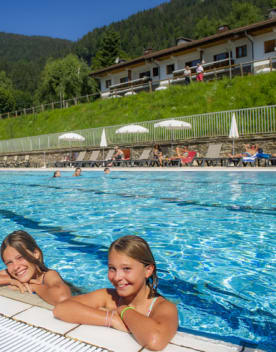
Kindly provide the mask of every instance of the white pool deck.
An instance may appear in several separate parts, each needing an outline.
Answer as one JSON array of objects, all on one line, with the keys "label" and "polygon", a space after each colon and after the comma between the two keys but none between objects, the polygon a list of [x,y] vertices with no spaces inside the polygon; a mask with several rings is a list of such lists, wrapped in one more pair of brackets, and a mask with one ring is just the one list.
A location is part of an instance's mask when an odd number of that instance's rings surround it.
[{"label": "white pool deck", "polygon": [[[110,167],[111,173],[120,171],[129,172],[135,172],[139,171],[148,172],[226,172],[224,171],[231,172],[276,172],[276,166],[262,167],[254,167],[250,166],[244,167],[237,167],[231,166],[227,167],[213,166],[208,167],[206,166],[202,167],[198,166],[194,166],[192,167]],[[73,172],[74,167],[57,168],[21,168],[0,168],[0,173],[1,171],[8,172],[30,172],[34,171],[41,172],[53,172],[59,170],[62,172]],[[95,167],[91,168],[81,168],[83,172],[103,172],[104,168],[102,167]]]},{"label": "white pool deck", "polygon": [[[31,346],[36,343],[35,339],[27,340],[28,335],[21,336],[19,332],[13,330],[12,322],[30,327],[28,331],[33,329],[36,333],[41,332],[55,333],[70,345],[77,341],[85,343],[86,350],[96,351],[133,352],[146,352],[149,350],[141,347],[130,334],[104,327],[72,324],[64,322],[54,318],[52,311],[53,307],[46,303],[37,296],[27,293],[21,294],[21,293],[2,286],[0,289],[0,351],[6,351],[6,350],[1,348],[1,337],[5,334],[9,336],[12,342],[18,338],[19,340],[16,350],[18,352],[28,351]],[[250,348],[243,346],[242,342],[236,345],[219,340],[211,339],[204,337],[181,332],[177,332],[177,334],[163,351],[168,352],[261,352],[258,348]],[[60,351],[71,352],[70,347],[66,348],[52,345],[54,351]],[[1,317],[5,324],[9,323],[10,329],[7,332],[1,322]],[[10,346],[7,350],[9,352],[14,351]],[[40,347],[38,351],[43,351]],[[23,344],[24,337],[26,341]],[[33,352],[37,349],[31,349]],[[52,349],[46,349],[47,352]],[[5,343],[7,338],[5,336]]]},{"label": "white pool deck", "polygon": [[[148,352],[149,350],[140,346],[130,334],[104,327],[72,324],[64,322],[54,318],[52,312],[52,307],[43,301],[37,296],[26,293],[22,294],[5,287],[0,287],[0,351],[12,352],[13,350],[17,352],[36,351],[61,351],[68,352],[72,351],[119,352]],[[194,334],[181,332],[177,332],[177,334],[163,351],[166,352],[263,352],[258,347],[250,348],[243,345],[242,341],[237,344],[233,344],[220,340],[213,339]],[[236,171],[241,172],[245,171],[256,172],[264,171],[269,172],[276,172],[276,167],[245,167],[241,168],[233,167],[206,167],[148,168],[117,168],[111,168],[111,173],[118,171],[155,171],[159,172],[166,171],[190,172],[223,171]],[[23,325],[30,329],[36,329],[34,335],[38,337],[41,330],[45,337],[49,333],[57,334],[54,340],[62,341],[61,345],[51,344],[46,345],[40,344],[33,338],[28,339],[21,331]],[[22,171],[26,172],[35,171],[54,171],[58,168],[13,168],[0,168],[0,171]],[[4,350],[1,346],[3,344],[9,344],[9,337],[11,341],[18,339],[19,342],[11,342],[11,346]],[[95,168],[91,169],[82,168],[83,172],[90,171],[98,171],[103,172],[103,168]],[[73,168],[59,168],[60,171],[72,172]],[[20,328],[13,328],[12,322],[21,323]],[[4,326],[8,322],[9,330]],[[79,347],[74,347],[76,342]],[[4,322],[2,327],[1,318]],[[4,336],[1,341],[1,336]]]}]

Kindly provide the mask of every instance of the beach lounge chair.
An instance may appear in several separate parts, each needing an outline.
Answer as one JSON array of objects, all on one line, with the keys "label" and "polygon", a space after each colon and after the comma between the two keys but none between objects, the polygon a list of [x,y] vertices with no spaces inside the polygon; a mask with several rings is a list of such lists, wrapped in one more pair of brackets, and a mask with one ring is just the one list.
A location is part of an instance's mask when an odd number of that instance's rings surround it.
[{"label": "beach lounge chair", "polygon": [[131,165],[134,166],[142,166],[142,167],[146,165],[146,166],[150,166],[149,165],[152,160],[150,159],[149,158],[150,155],[152,150],[151,148],[148,148],[144,149],[138,159],[132,161]]},{"label": "beach lounge chair", "polygon": [[11,167],[18,167],[19,165],[18,157],[16,154],[13,159],[9,162],[8,166]]},{"label": "beach lounge chair", "polygon": [[191,166],[195,157],[196,157],[197,152],[193,150],[189,150],[191,151],[185,151],[185,155],[184,153],[183,156],[175,157],[170,158],[170,162],[168,166]]},{"label": "beach lounge chair", "polygon": [[81,167],[86,154],[86,151],[81,151],[78,155],[76,159],[77,160],[71,161],[69,161],[70,166],[77,167]]},{"label": "beach lounge chair", "polygon": [[6,157],[5,155],[2,160],[0,162],[0,167],[7,167],[8,165],[7,161],[8,159],[7,155]]},{"label": "beach lounge chair", "polygon": [[257,152],[255,155],[251,156],[247,156],[242,158],[241,160],[241,164],[245,167],[248,165],[253,166],[251,167],[256,166],[258,160],[257,156]]},{"label": "beach lounge chair", "polygon": [[56,160],[54,163],[54,165],[51,165],[51,163],[48,163],[48,166],[60,167],[64,167],[67,163],[68,161],[69,163],[69,157],[68,155],[60,154],[59,156],[58,154],[58,159],[60,160]]},{"label": "beach lounge chair", "polygon": [[113,155],[115,151],[114,149],[110,149],[107,153],[105,158],[103,159],[105,160],[101,160],[97,162],[98,166],[106,167],[112,160]]},{"label": "beach lounge chair", "polygon": [[188,155],[186,157],[182,157],[180,158],[181,162],[181,165],[184,166],[191,166],[195,157],[196,157],[197,152],[193,150],[189,151],[188,150]]},{"label": "beach lounge chair", "polygon": [[97,160],[100,154],[100,150],[94,150],[90,155],[88,159],[89,160],[83,161],[82,165],[86,167],[90,167],[99,166]]},{"label": "beach lounge chair", "polygon": [[195,158],[193,159],[197,162],[198,166],[217,166],[219,163],[222,167],[224,165],[224,161],[229,158],[224,158],[219,156],[221,151],[222,143],[218,143],[220,144],[209,144],[208,149],[206,154],[204,158],[200,157]]},{"label": "beach lounge chair", "polygon": [[76,159],[77,160],[64,160],[55,162],[55,167],[64,167],[71,166],[78,167],[78,162],[82,161],[84,159],[86,152],[87,151],[83,151],[79,153]]},{"label": "beach lounge chair", "polygon": [[276,166],[276,157],[270,157],[267,161],[267,166]]},{"label": "beach lounge chair", "polygon": [[30,155],[25,155],[25,158],[21,161],[18,162],[18,166],[21,167],[29,167],[30,165]]}]

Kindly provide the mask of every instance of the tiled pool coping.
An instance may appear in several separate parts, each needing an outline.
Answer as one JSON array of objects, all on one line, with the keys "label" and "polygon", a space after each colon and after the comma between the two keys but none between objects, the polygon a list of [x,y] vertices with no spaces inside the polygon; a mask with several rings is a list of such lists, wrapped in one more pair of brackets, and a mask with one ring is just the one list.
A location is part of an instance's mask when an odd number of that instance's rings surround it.
[{"label": "tiled pool coping", "polygon": [[[96,326],[78,325],[64,322],[54,318],[52,312],[52,306],[46,303],[37,296],[26,293],[22,294],[5,287],[0,287],[0,315],[16,321],[20,321],[28,325],[44,329],[47,331],[59,334],[67,338],[74,339],[109,351],[118,352],[147,352],[147,348],[141,348],[133,338],[132,335],[110,328]],[[242,345],[235,345],[223,341],[211,339],[204,337],[181,332],[177,332],[175,337],[163,351],[166,352],[261,352],[261,350],[256,348],[249,348]],[[17,352],[21,350],[17,348]]]}]

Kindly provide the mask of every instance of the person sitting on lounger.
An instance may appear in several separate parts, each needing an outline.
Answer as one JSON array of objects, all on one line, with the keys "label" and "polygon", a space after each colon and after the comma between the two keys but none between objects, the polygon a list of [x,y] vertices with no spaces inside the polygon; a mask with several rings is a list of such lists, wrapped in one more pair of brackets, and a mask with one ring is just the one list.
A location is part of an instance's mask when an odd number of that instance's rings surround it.
[{"label": "person sitting on lounger", "polygon": [[161,167],[163,164],[163,154],[161,149],[159,145],[155,144],[157,145],[154,145],[152,153],[153,153],[153,157],[155,161],[156,159]]},{"label": "person sitting on lounger", "polygon": [[197,152],[193,150],[189,150],[188,147],[176,147],[176,155],[170,158],[170,160],[174,161],[176,160],[180,160],[182,166],[186,166],[191,164],[197,153]]},{"label": "person sitting on lounger", "polygon": [[115,146],[115,153],[113,157],[111,162],[108,165],[109,167],[112,166],[114,161],[119,161],[124,159],[124,152],[117,146]]}]

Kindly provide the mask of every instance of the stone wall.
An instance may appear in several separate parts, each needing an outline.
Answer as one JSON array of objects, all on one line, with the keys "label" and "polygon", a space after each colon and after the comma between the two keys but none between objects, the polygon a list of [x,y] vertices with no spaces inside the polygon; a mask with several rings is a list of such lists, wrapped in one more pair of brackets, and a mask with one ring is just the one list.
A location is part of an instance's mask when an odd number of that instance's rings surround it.
[{"label": "stone wall", "polygon": [[[164,155],[168,157],[175,154],[175,148],[178,146],[183,147],[183,146],[187,147],[191,150],[197,151],[197,156],[204,157],[208,149],[209,143],[222,143],[222,147],[220,156],[227,156],[232,153],[233,146],[231,139],[224,137],[219,138],[206,138],[185,140],[172,143],[160,144]],[[78,154],[81,150],[57,150],[53,151],[38,152],[26,153],[10,153],[7,158],[11,161],[15,154],[19,156],[19,160],[23,160],[26,154],[30,154],[30,166],[37,167],[47,167],[54,166],[55,161],[60,161],[68,159],[72,160],[76,159]],[[264,153],[276,154],[276,134],[269,135],[258,135],[236,139],[234,142],[235,154],[244,151],[243,144],[256,144],[263,149]],[[144,148],[152,148],[155,143],[151,144],[133,146],[124,146],[121,148],[125,149],[129,148],[131,151],[131,159],[138,159]],[[98,160],[103,160],[108,152],[108,150],[115,147],[111,146],[101,150]],[[88,149],[84,159],[84,160],[88,160],[92,149]],[[0,164],[2,159],[6,154],[2,154],[0,157]]]}]

